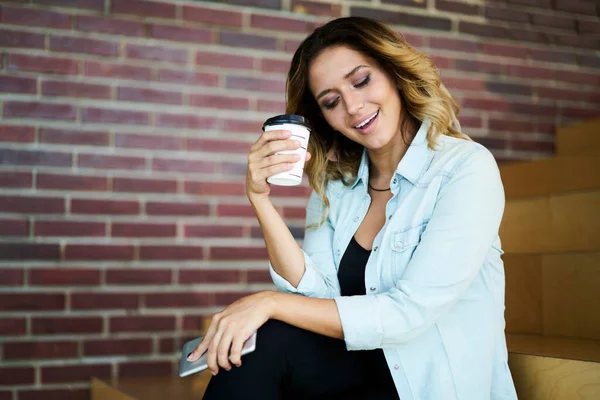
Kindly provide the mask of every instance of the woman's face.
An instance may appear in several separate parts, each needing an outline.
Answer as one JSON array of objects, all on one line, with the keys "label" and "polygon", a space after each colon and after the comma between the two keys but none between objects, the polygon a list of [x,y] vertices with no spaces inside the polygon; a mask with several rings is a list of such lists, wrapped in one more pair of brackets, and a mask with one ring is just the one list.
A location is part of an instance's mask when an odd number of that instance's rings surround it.
[{"label": "woman's face", "polygon": [[354,141],[372,150],[383,149],[394,142],[396,138],[400,138],[401,102],[397,86],[388,74],[371,58],[348,47],[341,45],[325,49],[312,63],[309,68],[309,87],[326,120],[332,128]]}]

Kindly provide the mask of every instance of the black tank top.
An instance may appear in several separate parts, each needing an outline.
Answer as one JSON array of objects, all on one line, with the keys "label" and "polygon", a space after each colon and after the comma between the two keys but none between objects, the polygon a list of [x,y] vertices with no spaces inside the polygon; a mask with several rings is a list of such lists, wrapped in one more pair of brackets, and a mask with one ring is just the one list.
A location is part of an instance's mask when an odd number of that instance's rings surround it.
[{"label": "black tank top", "polygon": [[366,294],[365,283],[365,268],[371,251],[365,249],[359,244],[358,244],[353,236],[340,262],[340,266],[338,270],[338,279],[340,284],[342,296],[364,295]]}]

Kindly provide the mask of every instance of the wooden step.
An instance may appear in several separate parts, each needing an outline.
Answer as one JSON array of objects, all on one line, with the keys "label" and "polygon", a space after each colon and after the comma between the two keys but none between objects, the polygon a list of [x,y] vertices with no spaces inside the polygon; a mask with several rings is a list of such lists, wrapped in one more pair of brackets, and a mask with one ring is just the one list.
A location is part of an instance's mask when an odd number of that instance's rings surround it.
[{"label": "wooden step", "polygon": [[556,154],[559,156],[593,154],[600,155],[600,118],[569,126],[557,128],[556,137]]},{"label": "wooden step", "polygon": [[503,218],[500,229],[500,234],[504,250],[508,253],[544,253],[582,251],[600,251],[600,189],[587,192],[576,192],[545,197],[507,200]]},{"label": "wooden step", "polygon": [[600,156],[575,156],[557,157],[541,160],[512,163],[501,166],[500,170],[507,200],[531,196],[544,196],[582,190],[600,189]]},{"label": "wooden step", "polygon": [[578,340],[566,339],[528,335],[516,335],[506,334],[509,353],[509,364],[519,399],[536,400],[565,400],[576,399],[595,400],[600,398],[600,341]]},{"label": "wooden step", "polygon": [[210,371],[205,371],[185,378],[180,378],[177,376],[155,376],[128,378],[124,378],[109,380],[105,380],[94,378],[91,385],[91,400],[163,400],[167,399],[188,400],[198,400],[202,398],[211,376]]},{"label": "wooden step", "polygon": [[600,340],[600,310],[598,298],[598,288],[600,288],[600,252],[586,252],[584,253],[542,254],[505,254],[503,258],[505,266],[506,284],[505,305],[506,331],[510,333],[527,333],[563,337]]}]

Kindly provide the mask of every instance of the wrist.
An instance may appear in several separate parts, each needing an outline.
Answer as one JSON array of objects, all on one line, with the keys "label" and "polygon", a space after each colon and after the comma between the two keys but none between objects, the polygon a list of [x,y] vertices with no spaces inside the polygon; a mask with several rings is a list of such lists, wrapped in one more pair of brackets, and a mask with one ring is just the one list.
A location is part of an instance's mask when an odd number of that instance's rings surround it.
[{"label": "wrist", "polygon": [[280,312],[281,297],[283,296],[283,293],[275,291],[270,291],[268,296],[266,298],[267,310],[267,314],[269,319],[278,319]]}]

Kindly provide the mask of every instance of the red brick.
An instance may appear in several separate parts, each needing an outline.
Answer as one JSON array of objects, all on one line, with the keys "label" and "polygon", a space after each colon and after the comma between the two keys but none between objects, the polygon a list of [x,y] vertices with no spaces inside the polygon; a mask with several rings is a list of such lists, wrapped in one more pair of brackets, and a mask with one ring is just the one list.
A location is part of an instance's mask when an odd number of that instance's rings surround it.
[{"label": "red brick", "polygon": [[19,400],[36,400],[40,399],[49,400],[88,400],[90,397],[90,389],[45,389],[37,390],[31,389],[33,390],[19,390]]},{"label": "red brick", "polygon": [[19,293],[0,293],[0,310],[5,311],[38,311],[61,310],[65,310],[65,295],[60,293],[42,293],[23,292]]},{"label": "red brick", "polygon": [[595,21],[583,20],[578,20],[577,23],[577,31],[581,34],[600,34],[600,22]]},{"label": "red brick", "polygon": [[151,215],[163,215],[176,216],[180,215],[201,216],[205,216],[209,214],[210,206],[204,203],[186,203],[164,202],[146,202],[146,214]]},{"label": "red brick", "polygon": [[284,40],[284,51],[289,53],[293,53],[296,51],[299,46],[301,42],[301,40],[296,40],[291,39],[287,40]]},{"label": "red brick", "polygon": [[245,177],[247,173],[247,163],[222,162],[221,163],[220,172],[222,174],[231,176],[236,175]]},{"label": "red brick", "polygon": [[77,16],[76,29],[88,32],[96,32],[128,36],[145,36],[145,28],[142,22],[123,20],[115,18],[108,18],[93,16],[87,16],[82,15]]},{"label": "red brick", "polygon": [[145,45],[127,44],[125,48],[125,54],[127,58],[142,59],[152,61],[161,61],[182,64],[186,64],[188,60],[188,50],[184,49],[175,49],[168,47],[155,46]]},{"label": "red brick", "polygon": [[206,307],[214,305],[213,297],[213,293],[191,292],[175,293],[172,292],[168,293],[145,294],[145,303],[146,307],[153,308],[191,307]]},{"label": "red brick", "polygon": [[285,82],[282,80],[277,80],[253,77],[233,76],[228,76],[226,80],[226,87],[232,89],[237,89],[257,91],[263,92],[284,93],[285,91]]},{"label": "red brick", "polygon": [[440,70],[449,69],[453,67],[453,59],[449,57],[442,56],[436,55],[432,55],[434,56],[430,56],[430,57],[434,63],[436,68]]},{"label": "red brick", "polygon": [[85,199],[72,199],[71,202],[70,210],[72,214],[95,214],[118,215],[137,215],[140,211],[140,206],[138,201],[118,200],[107,200]]},{"label": "red brick", "polygon": [[74,53],[81,53],[105,56],[118,56],[119,45],[118,42],[91,39],[76,37],[51,35],[49,43],[50,50]]},{"label": "red brick", "polygon": [[87,76],[108,77],[146,81],[151,80],[151,72],[150,68],[123,64],[106,63],[93,61],[84,61],[84,74]]},{"label": "red brick", "polygon": [[210,260],[263,260],[268,258],[266,248],[262,247],[210,247]]},{"label": "red brick", "polygon": [[492,98],[487,98],[465,97],[462,102],[462,106],[466,109],[483,110],[487,111],[506,112],[511,110],[511,106],[509,102],[505,100],[496,99]]},{"label": "red brick", "polygon": [[511,37],[508,28],[497,26],[475,23],[468,22],[464,21],[460,21],[459,26],[459,32],[462,33],[475,35],[480,36],[496,38],[501,37]]},{"label": "red brick", "polygon": [[125,134],[117,133],[115,136],[115,147],[134,148],[161,150],[182,150],[184,147],[184,138],[176,136],[162,136],[156,135],[134,134]]},{"label": "red brick", "polygon": [[218,269],[208,270],[193,268],[195,269],[183,269],[179,271],[179,276],[178,280],[179,284],[213,283],[236,283],[240,281],[240,270],[232,270]]},{"label": "red brick", "polygon": [[27,236],[29,231],[29,220],[7,219],[0,219],[0,236]]},{"label": "red brick", "polygon": [[307,201],[309,196],[313,190],[308,186],[273,186],[271,190],[271,196],[276,197],[305,197]]},{"label": "red brick", "polygon": [[34,236],[93,236],[97,237],[106,236],[106,224],[104,223],[66,221],[35,221],[35,229]]},{"label": "red brick", "polygon": [[261,59],[260,66],[261,70],[267,72],[277,72],[287,74],[289,70],[290,66],[290,60],[270,59]]},{"label": "red brick", "polygon": [[512,150],[525,151],[546,152],[550,153],[554,151],[554,144],[551,142],[526,141],[525,141],[515,140],[510,143],[510,147]]},{"label": "red brick", "polygon": [[111,236],[116,237],[173,237],[177,236],[177,228],[175,224],[160,224],[156,223],[152,224],[146,223],[120,223],[112,222]]},{"label": "red brick", "polygon": [[536,115],[546,117],[549,115],[556,115],[557,111],[556,106],[552,105],[545,105],[526,103],[511,103],[511,111],[520,114],[525,114]]},{"label": "red brick", "polygon": [[288,206],[290,207],[283,207],[282,211],[283,213],[283,217],[286,218],[290,218],[305,219],[306,215],[306,209],[303,207],[294,207]]},{"label": "red brick", "polygon": [[188,151],[201,151],[216,152],[231,153],[248,154],[252,143],[237,141],[232,141],[217,139],[208,139],[188,138],[186,147]]},{"label": "red brick", "polygon": [[563,16],[532,13],[531,16],[531,24],[536,25],[543,26],[556,29],[563,29],[573,31],[575,30],[576,22],[574,18]]},{"label": "red brick", "polygon": [[109,132],[89,131],[83,131],[48,128],[40,128],[39,135],[39,141],[42,143],[65,144],[72,145],[95,146],[109,146],[110,144]]},{"label": "red brick", "polygon": [[507,75],[523,78],[527,78],[547,80],[554,80],[554,71],[552,70],[538,67],[515,65],[508,65]]},{"label": "red brick", "polygon": [[554,8],[559,11],[564,11],[574,13],[591,15],[596,16],[597,14],[596,5],[594,2],[582,0],[555,0],[554,4]]},{"label": "red brick", "polygon": [[43,49],[45,46],[45,36],[41,34],[22,32],[11,30],[0,29],[0,46],[5,47],[33,48]]},{"label": "red brick", "polygon": [[[391,12],[382,9],[374,8],[350,7],[350,16],[358,16],[376,19],[384,23],[414,27],[425,29],[433,29],[446,31],[450,31],[452,28],[452,24],[449,18],[443,18],[433,17],[402,12]],[[425,1],[419,4],[414,2],[411,0],[401,0],[404,5],[410,5],[422,7],[425,7]]]},{"label": "red brick", "polygon": [[521,23],[529,23],[529,17],[527,13],[519,12],[515,12],[514,10],[506,8],[500,8],[496,7],[486,6],[485,9],[485,17],[488,19],[505,21]]},{"label": "red brick", "polygon": [[0,159],[3,163],[13,165],[40,166],[57,166],[70,167],[72,164],[72,155],[70,154],[53,152],[33,151],[25,150],[0,149]]},{"label": "red brick", "polygon": [[150,338],[143,338],[139,339],[110,339],[88,340],[84,341],[83,346],[83,354],[86,356],[105,356],[142,355],[152,353],[153,344]]},{"label": "red brick", "polygon": [[152,285],[159,284],[170,284],[172,280],[171,277],[171,269],[162,269],[148,268],[144,269],[136,267],[135,268],[121,269],[108,269],[106,272],[106,283],[116,285],[135,285],[148,284]]},{"label": "red brick", "polygon": [[599,57],[592,55],[579,55],[580,64],[583,66],[598,69],[600,69],[600,57]]},{"label": "red brick", "polygon": [[[7,171],[5,172],[0,172],[0,188],[31,188],[32,184],[32,172],[25,172]],[[5,206],[6,203],[0,197],[0,209]]]},{"label": "red brick", "polygon": [[523,5],[525,6],[536,7],[544,9],[551,9],[552,7],[552,0],[508,0],[508,3],[515,4]]},{"label": "red brick", "polygon": [[127,245],[98,245],[76,244],[66,244],[64,252],[64,260],[133,260],[134,256],[134,250],[133,246]]},{"label": "red brick", "polygon": [[55,96],[72,97],[77,97],[99,99],[109,99],[112,97],[111,92],[111,87],[107,85],[102,85],[82,83],[58,81],[42,81],[42,95],[49,97]]},{"label": "red brick", "polygon": [[156,126],[191,129],[214,129],[216,126],[216,119],[212,117],[206,117],[193,114],[174,114],[158,113],[156,116]]},{"label": "red brick", "polygon": [[125,178],[114,178],[113,183],[113,190],[116,192],[150,193],[177,193],[177,181],[173,179],[147,179]]},{"label": "red brick", "polygon": [[507,57],[511,57],[520,59],[524,59],[528,58],[529,51],[526,47],[506,45],[495,44],[489,43],[484,43],[482,47],[483,47],[483,53],[487,54]]},{"label": "red brick", "polygon": [[253,28],[291,32],[296,32],[303,33],[308,32],[309,28],[307,21],[296,19],[263,15],[253,14],[252,13],[250,23]]},{"label": "red brick", "polygon": [[2,317],[0,320],[0,335],[20,335],[26,333],[26,318],[6,317]]},{"label": "red brick", "polygon": [[485,137],[481,138],[474,138],[474,140],[489,149],[497,149],[501,150],[509,148],[508,147],[508,143],[506,139],[500,138],[492,138]]},{"label": "red brick", "polygon": [[224,238],[231,237],[242,237],[244,229],[242,226],[213,225],[184,225],[184,237],[211,237],[215,238],[220,237]]},{"label": "red brick", "polygon": [[134,14],[132,15],[143,17],[151,17],[169,19],[174,19],[176,15],[176,6],[173,4],[163,3],[152,1],[130,0],[125,1],[117,1],[111,2],[111,13]]},{"label": "red brick", "polygon": [[260,112],[269,112],[282,114],[285,113],[286,103],[283,101],[277,101],[263,100],[259,99],[257,105],[257,110]]},{"label": "red brick", "polygon": [[134,170],[138,170],[145,169],[146,165],[146,160],[144,157],[130,156],[120,156],[96,154],[79,154],[77,163],[78,167],[83,168],[115,169]]},{"label": "red brick", "polygon": [[71,29],[70,16],[67,14],[47,11],[38,9],[20,8],[9,7],[3,6],[0,15],[0,22],[6,24],[25,25],[29,26],[53,28],[66,29]]},{"label": "red brick", "polygon": [[86,269],[61,267],[59,268],[33,268],[28,271],[28,281],[29,285],[54,286],[79,286],[100,285],[100,271],[95,269]]},{"label": "red brick", "polygon": [[479,45],[480,44],[474,41],[458,39],[438,37],[431,37],[429,40],[429,44],[431,48],[443,50],[451,50],[465,52],[476,52],[480,51]]},{"label": "red brick", "polygon": [[513,119],[490,119],[488,122],[489,129],[494,130],[514,132],[531,132],[535,129],[533,123],[529,122],[512,120]]},{"label": "red brick", "polygon": [[217,216],[234,217],[256,217],[254,210],[249,204],[217,204]]},{"label": "red brick", "polygon": [[150,120],[148,112],[127,110],[92,108],[84,108],[82,112],[82,117],[84,122],[95,123],[112,123],[128,125],[130,124],[137,125],[148,125]]},{"label": "red brick", "polygon": [[41,359],[64,358],[72,358],[77,357],[77,342],[69,341],[45,341],[35,340],[37,341],[17,342],[4,342],[4,359],[8,360],[23,359]]},{"label": "red brick", "polygon": [[111,378],[111,364],[99,364],[95,365],[85,364],[78,364],[80,365],[56,366],[45,366],[41,367],[41,379],[42,383],[59,383],[82,382],[89,382],[93,378]]},{"label": "red brick", "polygon": [[58,260],[60,252],[59,245],[53,244],[41,244],[19,243],[0,243],[0,259],[4,258],[6,260],[12,259],[21,260]]},{"label": "red brick", "polygon": [[185,192],[190,194],[205,195],[242,196],[245,194],[245,186],[243,183],[215,182],[200,182],[187,180],[184,185],[185,187]]},{"label": "red brick", "polygon": [[262,129],[263,121],[232,120],[228,119],[224,121],[224,126],[223,130],[226,132],[247,133],[251,133],[256,134],[257,138],[262,133]]},{"label": "red brick", "polygon": [[208,327],[210,323],[210,317],[207,315],[191,315],[187,312],[183,319],[183,330],[189,330],[205,332]]},{"label": "red brick", "polygon": [[139,306],[139,298],[137,294],[115,293],[71,293],[71,309],[76,310],[80,310],[85,309],[89,310],[93,309],[97,310],[102,309],[137,309]]},{"label": "red brick", "polygon": [[89,9],[99,11],[104,11],[104,0],[33,0],[33,3],[36,3],[50,5],[58,5],[62,7],[68,7]]},{"label": "red brick", "polygon": [[533,49],[530,52],[530,57],[536,60],[550,62],[569,64],[577,65],[577,56],[570,52],[563,52],[547,50]]},{"label": "red brick", "polygon": [[452,92],[453,90],[470,91],[480,91],[484,90],[485,86],[485,81],[481,79],[473,78],[462,78],[444,77],[443,81],[446,87]]},{"label": "red brick", "polygon": [[565,70],[559,72],[557,71],[555,79],[559,81],[563,81],[572,83],[576,84],[597,86],[600,85],[600,74],[587,73],[571,71],[563,71]]},{"label": "red brick", "polygon": [[207,29],[182,27],[173,25],[167,25],[151,24],[149,28],[149,37],[156,39],[161,39],[173,41],[177,41],[190,42],[195,44],[202,43],[213,43],[213,32]]},{"label": "red brick", "polygon": [[121,100],[139,102],[145,102],[181,105],[182,103],[182,97],[181,92],[168,91],[149,89],[129,87],[118,87],[118,99]]},{"label": "red brick", "polygon": [[61,120],[74,121],[76,118],[76,110],[73,105],[65,104],[30,102],[4,101],[4,118],[17,117],[21,117],[33,119],[40,119]]},{"label": "red brick", "polygon": [[557,99],[574,101],[591,102],[600,102],[600,95],[594,92],[584,92],[580,90],[574,90],[554,88],[544,86],[536,88],[536,92],[538,97],[547,98],[552,100]]},{"label": "red brick", "polygon": [[200,260],[204,258],[204,249],[200,246],[185,246],[172,244],[171,246],[165,245],[161,246],[157,245],[152,245],[140,246],[140,259],[145,260]]},{"label": "red brick", "polygon": [[459,119],[460,122],[462,127],[481,128],[483,127],[483,122],[481,117],[471,116],[460,116]]},{"label": "red brick", "polygon": [[157,80],[161,82],[178,83],[193,85],[209,86],[211,87],[218,86],[219,80],[219,76],[216,74],[200,72],[180,70],[176,70],[160,69],[158,72],[158,76]]},{"label": "red brick", "polygon": [[476,5],[459,2],[455,1],[441,0],[436,0],[435,6],[438,10],[451,12],[456,13],[474,15],[479,15],[480,11],[480,7]]},{"label": "red brick", "polygon": [[243,21],[241,12],[228,11],[195,6],[184,5],[182,9],[182,17],[184,21],[201,23],[204,24],[214,24],[220,26],[227,26],[242,27]]},{"label": "red brick", "polygon": [[196,173],[213,173],[215,170],[213,161],[204,161],[180,159],[171,159],[155,157],[152,161],[152,169],[156,171]]},{"label": "red brick", "polygon": [[221,31],[219,35],[219,40],[221,44],[228,46],[267,50],[276,50],[277,42],[275,38],[244,33]]},{"label": "red brick", "polygon": [[160,338],[159,341],[159,352],[163,354],[166,353],[172,353],[179,350],[175,348],[175,340],[172,338]]},{"label": "red brick", "polygon": [[0,142],[22,142],[20,143],[35,142],[35,127],[4,125],[6,126],[0,126]]},{"label": "red brick", "polygon": [[322,16],[341,17],[342,15],[342,8],[340,4],[335,4],[321,3],[313,1],[297,0],[292,0],[291,8],[292,12],[309,14]]},{"label": "red brick", "polygon": [[272,283],[272,279],[268,270],[247,270],[247,279],[248,283]]},{"label": "red brick", "polygon": [[494,93],[499,93],[512,95],[516,95],[531,96],[533,92],[532,87],[528,85],[500,82],[488,81],[486,86],[488,91]]},{"label": "red brick", "polygon": [[167,316],[151,316],[130,315],[124,316],[110,317],[110,332],[146,332],[169,331],[174,331],[176,328],[175,321],[175,317],[171,315]]},{"label": "red brick", "polygon": [[129,361],[129,362],[118,363],[118,376],[121,377],[156,376],[171,375],[173,372],[173,367],[170,361]]},{"label": "red brick", "polygon": [[97,317],[32,317],[32,334],[77,334],[102,333],[103,327],[103,318],[99,316]]},{"label": "red brick", "polygon": [[250,102],[248,98],[238,97],[232,97],[215,95],[193,94],[190,97],[190,105],[198,107],[204,107],[221,109],[244,110],[248,110],[250,107]]},{"label": "red brick", "polygon": [[5,367],[0,367],[0,385],[33,385],[35,382],[35,369],[32,367],[28,367],[9,366]]},{"label": "red brick", "polygon": [[35,197],[13,196],[2,196],[0,199],[0,212],[31,214],[65,214],[65,200],[62,198]]},{"label": "red brick", "polygon": [[596,37],[589,37],[577,35],[568,35],[564,34],[562,35],[553,35],[554,39],[553,43],[563,46],[574,47],[586,49],[590,49],[594,50],[600,47],[600,40]]},{"label": "red brick", "polygon": [[203,52],[201,51],[196,53],[195,62],[197,66],[212,66],[235,69],[254,69],[254,58],[249,56],[244,56],[212,52]]},{"label": "red brick", "polygon": [[588,108],[588,109],[572,107],[563,107],[561,110],[561,115],[568,118],[579,119],[589,119],[598,118],[600,115],[600,111],[597,107],[595,108]]},{"label": "red brick", "polygon": [[253,294],[253,292],[249,292],[221,292],[215,293],[215,305],[220,306],[227,306],[236,301],[242,298]]},{"label": "red brick", "polygon": [[37,91],[37,84],[36,79],[11,76],[4,76],[0,75],[0,93],[24,93],[35,94]]},{"label": "red brick", "polygon": [[[0,286],[23,286],[23,270],[19,268],[20,269],[12,268],[0,268]],[[0,221],[3,225],[6,221]]]}]

